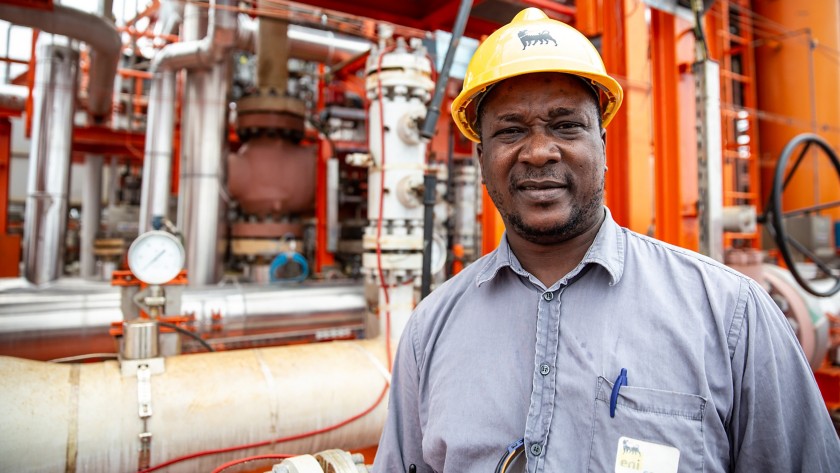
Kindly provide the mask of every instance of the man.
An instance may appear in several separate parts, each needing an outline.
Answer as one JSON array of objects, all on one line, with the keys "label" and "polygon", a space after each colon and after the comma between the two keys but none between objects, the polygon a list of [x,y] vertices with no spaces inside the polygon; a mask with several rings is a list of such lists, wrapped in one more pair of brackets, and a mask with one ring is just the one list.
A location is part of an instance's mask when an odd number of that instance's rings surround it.
[{"label": "man", "polygon": [[479,143],[477,149],[483,180],[507,227],[500,246],[437,289],[417,307],[402,337],[395,362],[389,412],[375,464],[375,472],[502,472],[518,439],[529,472],[840,472],[840,445],[802,350],[785,318],[759,284],[710,259],[618,227],[602,203],[605,169],[605,128],[621,103],[621,87],[607,75],[597,51],[580,33],[534,9],[526,9],[480,45],[468,69],[463,91],[452,105],[453,117],[464,134]]}]

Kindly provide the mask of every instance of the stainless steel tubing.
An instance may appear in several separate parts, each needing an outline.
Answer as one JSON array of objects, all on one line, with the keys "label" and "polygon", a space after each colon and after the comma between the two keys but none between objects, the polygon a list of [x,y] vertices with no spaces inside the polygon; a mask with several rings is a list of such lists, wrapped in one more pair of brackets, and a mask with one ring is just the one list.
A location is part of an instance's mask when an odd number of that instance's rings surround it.
[{"label": "stainless steel tubing", "polygon": [[11,110],[22,111],[25,109],[26,102],[28,95],[28,88],[25,86],[6,84],[0,84],[0,107]]},{"label": "stainless steel tubing", "polygon": [[[207,327],[214,323],[213,313],[220,314],[225,328],[238,329],[263,326],[272,317],[284,318],[273,325],[291,327],[305,325],[316,321],[322,324],[336,323],[362,319],[367,308],[362,286],[357,284],[339,283],[320,283],[290,287],[243,285],[197,288],[185,288],[181,298],[182,313],[194,313],[198,326]],[[45,336],[54,333],[105,330],[114,322],[123,321],[120,289],[107,284],[64,277],[58,284],[45,289],[34,287],[19,279],[5,280],[0,285],[0,345],[14,337],[23,334],[38,334]]]},{"label": "stainless steel tubing", "polygon": [[39,42],[39,48],[34,95],[33,127],[32,131],[24,237],[24,274],[27,280],[36,284],[44,284],[59,279],[63,268],[63,252],[68,206],[69,179],[75,92],[78,80],[78,52],[69,47],[53,44],[51,35],[45,35]]},{"label": "stainless steel tubing", "polygon": [[162,70],[155,73],[152,80],[148,109],[144,164],[142,181],[139,232],[141,233],[151,230],[154,216],[168,218],[171,177],[171,164],[173,156],[174,116],[174,104],[176,83],[174,70]]},{"label": "stainless steel tubing", "polygon": [[102,170],[104,159],[102,155],[86,155],[84,166],[85,184],[82,190],[82,202],[80,250],[80,275],[85,278],[93,278],[96,274],[95,256],[93,252],[95,240],[100,225],[102,197]]},{"label": "stainless steel tubing", "polygon": [[44,32],[62,35],[84,42],[90,46],[93,51],[90,69],[90,81],[88,89],[88,110],[98,121],[110,117],[112,104],[114,85],[122,42],[113,22],[98,15],[85,12],[55,3],[50,11],[0,4],[0,18],[14,24],[40,29]]},{"label": "stainless steel tubing", "polygon": [[186,79],[182,124],[182,159],[178,216],[178,224],[184,235],[187,254],[186,264],[191,286],[214,285],[221,277],[224,229],[223,180],[223,164],[228,154],[227,130],[228,94],[230,83],[230,61],[218,64],[208,71],[198,70],[188,70]]},{"label": "stainless steel tubing", "polygon": [[[299,25],[289,24],[287,33],[291,58],[323,63],[332,66],[369,50],[373,44],[365,39],[354,36]],[[236,48],[255,53],[258,23],[245,15],[240,15],[236,38]]]}]

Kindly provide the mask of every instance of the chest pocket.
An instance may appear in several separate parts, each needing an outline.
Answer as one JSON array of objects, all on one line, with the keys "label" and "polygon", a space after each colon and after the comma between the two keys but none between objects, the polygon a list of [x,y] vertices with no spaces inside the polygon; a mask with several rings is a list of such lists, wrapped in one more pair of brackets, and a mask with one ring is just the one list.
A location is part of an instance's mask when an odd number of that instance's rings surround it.
[{"label": "chest pocket", "polygon": [[[594,404],[592,436],[588,472],[599,473],[607,472],[626,473],[632,472],[673,473],[702,472],[704,447],[702,424],[706,400],[697,395],[627,386],[622,386],[616,402],[615,417],[610,417],[610,400],[613,383],[599,376]],[[675,457],[678,449],[678,462]]]}]

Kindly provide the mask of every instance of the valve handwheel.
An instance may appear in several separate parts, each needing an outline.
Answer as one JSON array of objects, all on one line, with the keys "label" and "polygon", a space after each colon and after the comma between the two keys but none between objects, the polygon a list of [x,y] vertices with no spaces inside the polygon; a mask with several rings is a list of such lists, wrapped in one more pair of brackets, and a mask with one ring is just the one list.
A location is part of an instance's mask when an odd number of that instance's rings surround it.
[{"label": "valve handwheel", "polygon": [[[830,297],[840,291],[840,271],[833,269],[821,258],[789,234],[785,227],[785,219],[840,206],[840,201],[831,202],[793,210],[785,211],[782,206],[782,199],[784,191],[799,167],[807,151],[815,145],[826,154],[833,166],[840,181],[840,160],[832,147],[823,139],[816,134],[804,133],[793,138],[784,148],[776,166],[771,194],[763,218],[763,223],[770,223],[768,227],[789,270],[797,282],[808,292],[819,297]],[[796,265],[792,255],[792,250],[799,252],[813,262],[824,275],[835,282],[829,290],[820,290],[804,277]],[[789,173],[785,174],[788,164],[796,149],[804,144]]]}]

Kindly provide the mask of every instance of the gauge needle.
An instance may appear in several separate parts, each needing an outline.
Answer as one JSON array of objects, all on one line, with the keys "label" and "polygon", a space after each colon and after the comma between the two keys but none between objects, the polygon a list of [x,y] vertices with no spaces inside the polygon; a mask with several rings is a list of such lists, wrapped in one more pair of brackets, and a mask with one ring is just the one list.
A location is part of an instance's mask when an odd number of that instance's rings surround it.
[{"label": "gauge needle", "polygon": [[150,261],[144,267],[144,269],[147,269],[153,265],[160,257],[164,255],[166,251],[162,250]]}]

